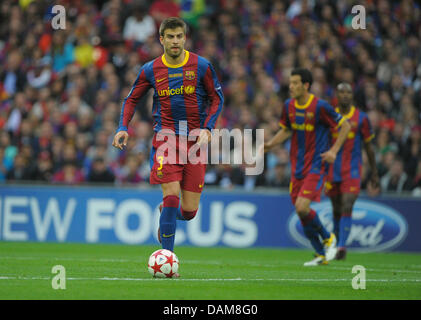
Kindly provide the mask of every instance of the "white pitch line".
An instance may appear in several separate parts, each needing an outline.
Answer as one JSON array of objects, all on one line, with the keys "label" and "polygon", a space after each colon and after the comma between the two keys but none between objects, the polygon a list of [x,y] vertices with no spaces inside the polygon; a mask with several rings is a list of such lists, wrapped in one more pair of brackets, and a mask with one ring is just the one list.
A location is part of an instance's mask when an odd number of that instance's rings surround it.
[{"label": "white pitch line", "polygon": [[[29,256],[25,257],[13,256],[0,256],[0,260],[4,259],[7,260],[42,260],[44,259],[58,261],[82,261],[91,262],[130,263],[143,263],[143,260],[125,259],[103,258],[94,259],[92,258],[84,258],[78,257],[74,258],[64,257],[39,257]],[[394,268],[386,269],[372,268],[368,267],[365,271],[374,272],[387,272],[406,273],[421,274],[421,270],[410,270],[392,269]],[[302,261],[296,262],[288,261],[290,262],[282,262],[278,264],[274,263],[270,264],[265,263],[264,267],[278,267],[283,265],[302,266]],[[327,268],[334,270],[340,270],[349,271],[353,266],[345,267],[337,266],[330,264]],[[183,260],[183,264],[202,264],[205,262],[198,260]],[[206,261],[205,263],[209,265],[223,265],[222,261]],[[242,265],[261,267],[259,264],[251,262],[246,262]]]},{"label": "white pitch line", "polygon": [[[293,279],[289,278],[272,278],[268,279],[260,278],[249,279],[245,278],[213,278],[193,279],[185,278],[187,279],[178,278],[176,279],[170,279],[173,281],[187,281],[196,282],[219,281],[278,281],[282,282],[286,281],[303,282],[348,282],[353,280],[351,279],[309,279],[303,278],[304,279],[297,278]],[[127,278],[105,277],[96,278],[80,277],[66,277],[66,280],[72,280],[95,281],[155,281],[170,280],[163,278]],[[32,277],[10,276],[0,276],[0,280],[51,280],[51,277]],[[366,279],[366,282],[410,282],[421,283],[421,279]]]}]

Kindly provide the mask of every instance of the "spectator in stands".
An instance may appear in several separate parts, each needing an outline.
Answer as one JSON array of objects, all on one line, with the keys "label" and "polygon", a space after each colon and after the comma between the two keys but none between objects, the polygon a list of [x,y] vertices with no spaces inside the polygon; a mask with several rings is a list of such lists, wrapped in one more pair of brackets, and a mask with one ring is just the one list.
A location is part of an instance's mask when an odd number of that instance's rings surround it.
[{"label": "spectator in stands", "polygon": [[113,183],[115,179],[115,177],[113,173],[107,166],[103,157],[96,157],[92,163],[92,166],[88,176],[87,181],[91,182],[106,183]]},{"label": "spectator in stands", "polygon": [[29,181],[33,179],[33,171],[31,166],[29,166],[29,159],[27,159],[20,153],[15,156],[14,160],[13,165],[8,171],[6,177],[7,180],[12,181],[19,181],[17,180],[25,181]]},{"label": "spectator in stands", "polygon": [[403,162],[400,158],[396,158],[392,164],[388,172],[382,177],[380,182],[382,190],[388,192],[402,193],[402,191],[409,191],[411,186],[411,182],[407,175],[404,171],[404,166]]},{"label": "spectator in stands", "polygon": [[82,171],[79,169],[74,161],[68,161],[64,162],[59,170],[55,172],[52,178],[52,182],[55,183],[72,185],[75,184],[79,184],[85,181]]},{"label": "spectator in stands", "polygon": [[[82,173],[88,174],[95,158],[102,157],[119,179],[131,153],[136,155],[142,180],[148,179],[148,158],[151,146],[152,92],[139,103],[137,114],[131,123],[130,134],[136,137],[126,150],[110,149],[108,138],[114,132],[122,102],[129,92],[142,64],[162,54],[156,27],[165,17],[192,14],[186,48],[199,53],[211,61],[222,84],[226,102],[216,128],[265,128],[269,137],[277,128],[284,101],[289,97],[288,82],[291,69],[297,66],[310,68],[314,76],[313,91],[336,107],[333,87],[343,81],[353,83],[356,105],[368,114],[375,133],[376,159],[380,174],[391,190],[400,189],[401,183],[391,173],[401,169],[391,168],[398,154],[403,162],[403,171],[409,178],[402,190],[418,188],[411,178],[417,176],[421,142],[418,133],[421,122],[421,61],[419,24],[420,6],[416,1],[382,1],[367,4],[367,29],[360,33],[352,29],[352,3],[344,1],[262,1],[252,0],[218,1],[160,0],[111,0],[104,2],[65,1],[67,16],[66,30],[51,30],[45,20],[48,4],[44,1],[32,1],[29,5],[11,0],[3,0],[0,12],[0,147],[3,151],[3,167],[13,165],[16,154],[30,156],[35,165],[48,168],[51,162],[54,173],[63,167],[65,154],[74,154],[73,160],[83,167]],[[244,168],[207,165],[206,183],[227,187],[244,186],[251,189],[262,185],[244,176]],[[270,186],[269,180],[281,175],[284,154],[289,152],[287,143],[265,156],[265,186]],[[143,15],[133,10],[139,3],[144,6]],[[52,174],[45,174],[42,179],[53,181]],[[142,31],[126,35],[133,29]],[[73,143],[74,152],[66,146]],[[126,38],[139,42],[137,46]],[[155,27],[152,33],[151,18]],[[49,162],[44,152],[49,152]]]},{"label": "spectator in stands", "polygon": [[139,172],[139,163],[137,158],[135,154],[129,154],[126,159],[126,164],[122,167],[119,179],[119,182],[123,184],[137,184],[143,181],[143,180]]},{"label": "spectator in stands", "polygon": [[133,15],[128,18],[125,22],[123,33],[124,39],[137,42],[139,45],[145,43],[146,39],[152,36],[156,36],[157,30],[153,18],[147,14],[147,8],[144,4],[140,4],[134,7]]},{"label": "spectator in stands", "polygon": [[268,185],[272,187],[284,188],[288,188],[289,186],[290,180],[290,176],[288,173],[287,167],[287,163],[278,163],[275,167],[273,176],[269,178]]}]

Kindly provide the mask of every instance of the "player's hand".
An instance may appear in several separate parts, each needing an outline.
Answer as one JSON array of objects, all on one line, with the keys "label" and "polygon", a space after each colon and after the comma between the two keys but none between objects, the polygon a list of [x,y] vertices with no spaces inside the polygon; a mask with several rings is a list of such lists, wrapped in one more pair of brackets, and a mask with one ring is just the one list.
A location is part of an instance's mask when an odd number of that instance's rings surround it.
[{"label": "player's hand", "polygon": [[112,145],[115,147],[121,149],[119,150],[123,150],[123,147],[127,146],[127,144],[129,136],[127,131],[120,131],[115,134]]},{"label": "player's hand", "polygon": [[205,145],[209,143],[211,139],[211,132],[207,129],[201,129],[199,135],[198,139],[196,143],[199,146]]},{"label": "player's hand", "polygon": [[380,193],[380,189],[379,178],[377,174],[373,174],[367,184],[367,192],[369,196],[376,196]]},{"label": "player's hand", "polygon": [[329,150],[321,154],[321,157],[322,161],[326,161],[326,162],[331,164],[335,162],[336,158],[336,153],[333,151],[329,149]]},{"label": "player's hand", "polygon": [[272,147],[267,143],[265,143],[261,144],[258,148],[257,155],[265,155],[263,154],[271,150]]}]

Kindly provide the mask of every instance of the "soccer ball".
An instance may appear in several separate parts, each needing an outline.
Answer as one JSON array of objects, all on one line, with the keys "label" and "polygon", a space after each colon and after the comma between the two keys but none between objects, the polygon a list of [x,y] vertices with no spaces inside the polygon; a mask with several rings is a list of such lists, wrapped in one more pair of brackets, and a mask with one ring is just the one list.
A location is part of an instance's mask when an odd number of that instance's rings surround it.
[{"label": "soccer ball", "polygon": [[150,257],[148,263],[148,269],[149,273],[155,277],[164,278],[170,278],[178,272],[179,265],[179,261],[177,257],[174,253],[169,250],[163,249],[159,249],[152,253]]}]

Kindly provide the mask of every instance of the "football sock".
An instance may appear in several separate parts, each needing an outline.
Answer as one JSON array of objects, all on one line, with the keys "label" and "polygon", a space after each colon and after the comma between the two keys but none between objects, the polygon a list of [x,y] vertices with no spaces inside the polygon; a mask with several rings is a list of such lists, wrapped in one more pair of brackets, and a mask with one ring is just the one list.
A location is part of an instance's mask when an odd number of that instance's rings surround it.
[{"label": "football sock", "polygon": [[162,246],[163,249],[169,250],[173,252],[174,248],[175,235],[176,227],[176,218],[179,205],[179,197],[171,195],[165,197],[163,203],[163,207],[159,222],[160,226],[160,231]]},{"label": "football sock", "polygon": [[330,238],[330,234],[323,225],[320,220],[316,212],[312,209],[311,208],[309,213],[306,218],[305,216],[306,224],[310,224],[321,236],[323,240],[326,239]]},{"label": "football sock", "polygon": [[317,254],[321,255],[325,255],[324,247],[321,242],[319,237],[319,233],[317,228],[315,228],[314,222],[313,222],[316,216],[317,216],[314,210],[311,210],[309,214],[305,217],[301,219],[301,222],[303,227],[304,233],[309,240],[311,244],[315,250]]},{"label": "football sock", "polygon": [[317,254],[322,255],[323,255],[324,257],[325,253],[324,247],[321,242],[318,234],[313,227],[309,225],[305,225],[304,227],[303,225],[304,233],[309,240],[312,246],[315,250]]},{"label": "football sock", "polygon": [[333,231],[337,239],[339,239],[339,234],[340,220],[341,220],[339,216],[339,218],[335,217],[333,219]]},{"label": "football sock", "polygon": [[195,217],[198,210],[197,208],[195,211],[185,211],[181,206],[177,211],[176,219],[179,220],[190,220],[194,218]]},{"label": "football sock", "polygon": [[181,208],[178,208],[176,216],[177,221],[178,220],[186,220],[183,216],[181,210]]},{"label": "football sock", "polygon": [[344,247],[346,246],[346,242],[349,236],[351,229],[352,223],[352,219],[351,214],[343,214],[341,217],[340,221],[339,236],[338,247]]},{"label": "football sock", "polygon": [[195,217],[198,210],[199,209],[197,209],[193,211],[186,211],[182,208],[180,208],[180,211],[183,218],[183,220],[190,220],[194,218]]}]

